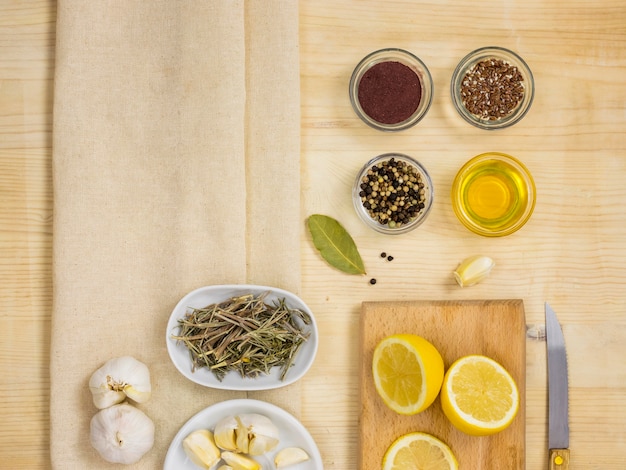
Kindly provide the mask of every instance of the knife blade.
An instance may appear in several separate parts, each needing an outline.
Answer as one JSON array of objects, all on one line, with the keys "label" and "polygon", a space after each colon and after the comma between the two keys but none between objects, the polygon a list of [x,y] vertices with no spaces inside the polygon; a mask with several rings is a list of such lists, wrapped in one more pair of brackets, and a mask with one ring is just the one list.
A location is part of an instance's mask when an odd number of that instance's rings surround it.
[{"label": "knife blade", "polygon": [[546,301],[545,309],[547,353],[549,422],[548,431],[549,470],[569,470],[569,430],[568,407],[568,374],[565,342],[561,326],[554,311]]}]

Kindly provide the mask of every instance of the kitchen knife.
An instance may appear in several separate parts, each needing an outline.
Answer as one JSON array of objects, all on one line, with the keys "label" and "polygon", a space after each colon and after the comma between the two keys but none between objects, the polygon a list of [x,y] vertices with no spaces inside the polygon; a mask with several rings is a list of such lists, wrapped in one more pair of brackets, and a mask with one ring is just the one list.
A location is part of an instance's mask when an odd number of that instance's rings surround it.
[{"label": "kitchen knife", "polygon": [[549,456],[549,470],[569,470],[569,434],[568,411],[568,378],[567,361],[564,338],[561,327],[552,308],[545,302],[545,309],[547,352],[548,386],[549,420],[548,442]]}]

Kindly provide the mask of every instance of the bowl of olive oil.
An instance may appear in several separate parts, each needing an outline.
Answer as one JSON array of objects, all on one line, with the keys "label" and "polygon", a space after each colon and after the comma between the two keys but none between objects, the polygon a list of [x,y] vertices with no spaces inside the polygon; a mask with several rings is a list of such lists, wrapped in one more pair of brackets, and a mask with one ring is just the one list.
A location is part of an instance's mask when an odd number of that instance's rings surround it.
[{"label": "bowl of olive oil", "polygon": [[520,229],[529,219],[534,209],[536,198],[536,189],[532,176],[526,167],[517,159],[507,154],[496,152],[490,152],[476,156],[463,165],[454,179],[451,195],[454,212],[462,224],[471,231],[482,236],[495,237],[510,235]]}]

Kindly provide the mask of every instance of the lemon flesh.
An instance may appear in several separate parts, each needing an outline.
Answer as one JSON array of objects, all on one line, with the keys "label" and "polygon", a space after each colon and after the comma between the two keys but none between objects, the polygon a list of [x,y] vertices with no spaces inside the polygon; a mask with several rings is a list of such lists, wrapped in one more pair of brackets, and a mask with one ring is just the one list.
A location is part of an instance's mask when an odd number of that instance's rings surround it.
[{"label": "lemon flesh", "polygon": [[458,429],[467,434],[475,436],[491,435],[506,429],[512,422],[516,415],[519,408],[519,394],[515,381],[504,367],[492,359],[484,356],[475,355],[464,357],[456,361],[446,372],[441,392],[441,402],[444,413],[451,423]]},{"label": "lemon flesh", "polygon": [[373,357],[372,366],[375,388],[385,404],[390,408],[400,414],[409,415],[418,413],[429,407],[436,398],[440,391],[444,375],[443,359],[435,347],[425,339],[419,336],[411,334],[399,334],[386,337],[376,346]]},{"label": "lemon flesh", "polygon": [[404,470],[408,469],[417,470],[454,470],[458,469],[458,463],[452,451],[445,443],[433,436],[422,432],[413,432],[399,437],[388,449],[383,458],[382,470]]}]

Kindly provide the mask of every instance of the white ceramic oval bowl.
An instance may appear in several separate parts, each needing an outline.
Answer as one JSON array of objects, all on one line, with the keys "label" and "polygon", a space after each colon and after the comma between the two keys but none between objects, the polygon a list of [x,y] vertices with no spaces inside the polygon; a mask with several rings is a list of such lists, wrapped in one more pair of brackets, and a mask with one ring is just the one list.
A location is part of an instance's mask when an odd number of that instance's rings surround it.
[{"label": "white ceramic oval bowl", "polygon": [[[190,380],[201,385],[217,389],[246,391],[265,390],[279,388],[293,383],[300,379],[310,368],[316,355],[318,346],[318,331],[315,319],[309,307],[296,295],[288,291],[273,287],[241,284],[243,285],[217,285],[198,288],[184,296],[175,307],[169,319],[166,330],[166,344],[170,358],[179,372]],[[269,374],[261,375],[254,378],[243,377],[235,371],[230,372],[220,381],[212,372],[205,368],[197,369],[192,373],[192,365],[188,349],[183,343],[172,338],[177,332],[179,327],[178,320],[184,317],[188,307],[199,308],[212,304],[221,302],[235,296],[250,294],[258,295],[265,292],[269,292],[265,299],[265,303],[270,303],[274,300],[284,298],[288,307],[301,310],[309,315],[312,323],[306,327],[310,332],[310,336],[297,353],[293,364],[288,371],[283,381],[280,377],[281,371],[279,367],[273,367]]]},{"label": "white ceramic oval bowl", "polygon": [[280,450],[289,447],[301,447],[309,456],[309,460],[294,466],[294,470],[323,470],[322,458],[315,442],[310,434],[302,424],[292,415],[278,406],[260,400],[246,399],[234,399],[215,404],[201,411],[188,420],[177,433],[170,445],[164,463],[164,470],[197,470],[199,467],[192,463],[183,450],[182,442],[185,437],[195,430],[204,429],[213,430],[216,424],[223,418],[244,413],[257,413],[268,417],[278,427],[280,442],[274,450],[262,456],[255,457],[266,469],[275,468],[273,464],[275,454]]}]

